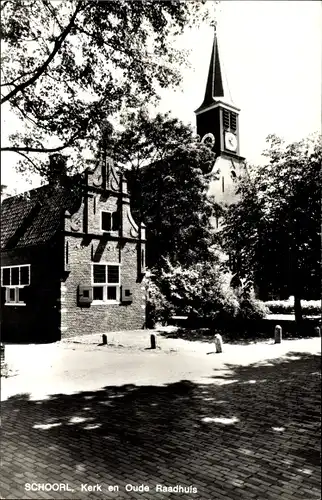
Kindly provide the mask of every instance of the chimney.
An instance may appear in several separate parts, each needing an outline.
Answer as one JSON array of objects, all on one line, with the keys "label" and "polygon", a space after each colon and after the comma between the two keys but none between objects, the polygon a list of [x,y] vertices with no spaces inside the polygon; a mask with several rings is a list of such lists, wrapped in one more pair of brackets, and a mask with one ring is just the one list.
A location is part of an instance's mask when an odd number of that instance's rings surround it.
[{"label": "chimney", "polygon": [[13,196],[13,194],[11,194],[8,190],[8,186],[4,185],[1,184],[1,202],[5,200],[7,198]]},{"label": "chimney", "polygon": [[56,153],[49,155],[49,167],[47,176],[49,184],[58,186],[63,184],[67,177],[67,156]]}]

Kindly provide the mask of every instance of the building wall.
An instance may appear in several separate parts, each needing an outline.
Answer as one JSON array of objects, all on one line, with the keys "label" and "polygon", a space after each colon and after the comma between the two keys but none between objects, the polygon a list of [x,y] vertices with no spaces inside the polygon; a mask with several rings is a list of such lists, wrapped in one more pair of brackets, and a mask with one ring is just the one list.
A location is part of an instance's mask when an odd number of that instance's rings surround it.
[{"label": "building wall", "polygon": [[[120,177],[110,163],[108,171],[104,174],[102,165],[87,177],[87,183],[84,189],[86,193],[77,211],[70,216],[66,214],[65,225],[65,260],[68,253],[68,270],[61,284],[61,327],[62,337],[93,333],[101,333],[126,329],[142,329],[145,325],[145,311],[146,305],[145,288],[143,280],[144,266],[141,270],[141,251],[145,251],[145,238],[144,229],[138,227],[131,216],[130,203],[125,180]],[[88,305],[78,305],[78,292],[79,286],[92,287],[92,265],[101,263],[120,264],[120,273],[121,287],[129,289],[132,294],[132,303],[123,302],[98,304],[93,302]],[[101,211],[113,212],[118,211],[121,215],[121,222],[120,227],[117,231],[103,232],[101,228]]]},{"label": "building wall", "polygon": [[210,181],[208,196],[214,196],[217,203],[230,205],[231,204],[238,201],[238,195],[236,194],[237,180],[238,177],[244,174],[243,164],[242,163],[227,157],[219,156],[216,159],[213,169],[215,180]]},{"label": "building wall", "polygon": [[30,341],[44,342],[53,341],[59,339],[60,313],[59,303],[60,291],[60,287],[58,253],[58,249],[56,245],[43,245],[35,247],[19,248],[6,251],[1,254],[1,267],[26,264],[30,264],[30,284],[26,289],[26,305],[4,305],[4,294],[2,294],[1,313],[1,338],[6,341],[32,342]]},{"label": "building wall", "polygon": [[[70,272],[66,280],[61,283],[61,322],[62,338],[74,335],[94,333],[101,333],[126,329],[139,329],[145,327],[145,287],[143,281],[137,282],[137,243],[126,243],[123,247],[116,241],[111,242],[93,239],[90,244],[85,245],[83,241],[72,236],[67,236],[65,241],[69,244]],[[79,285],[91,286],[91,274],[93,261],[90,255],[100,247],[100,259],[95,263],[117,263],[121,264],[120,272],[121,286],[131,289],[133,302],[129,304],[93,304],[89,306],[79,306],[77,302],[78,289]]]}]

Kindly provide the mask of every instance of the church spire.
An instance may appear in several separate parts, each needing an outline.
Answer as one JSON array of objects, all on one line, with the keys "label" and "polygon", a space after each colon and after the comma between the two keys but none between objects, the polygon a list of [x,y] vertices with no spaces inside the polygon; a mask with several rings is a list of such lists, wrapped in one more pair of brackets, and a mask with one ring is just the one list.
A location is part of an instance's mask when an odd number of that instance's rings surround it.
[{"label": "church spire", "polygon": [[225,101],[231,103],[231,99],[229,91],[225,83],[224,77],[220,61],[217,33],[215,27],[214,34],[214,38],[210,62],[207,81],[205,94],[203,104],[195,111],[197,112],[201,111],[206,108],[218,101]]}]

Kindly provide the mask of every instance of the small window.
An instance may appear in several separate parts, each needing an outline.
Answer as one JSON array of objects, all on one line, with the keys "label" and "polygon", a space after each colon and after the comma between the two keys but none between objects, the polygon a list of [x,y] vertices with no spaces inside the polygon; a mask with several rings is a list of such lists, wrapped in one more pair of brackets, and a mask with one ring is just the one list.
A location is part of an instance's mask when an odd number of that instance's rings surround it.
[{"label": "small window", "polygon": [[11,270],[11,285],[19,285],[19,267],[13,267]]},{"label": "small window", "polygon": [[105,231],[111,231],[112,227],[111,220],[111,213],[109,212],[102,212],[101,215],[101,222],[102,230]]},{"label": "small window", "polygon": [[111,300],[116,301],[117,299],[117,288],[115,287],[108,287],[107,290],[107,300]]},{"label": "small window", "polygon": [[103,301],[103,286],[97,287],[99,286],[94,286],[93,289],[93,300],[96,301]]},{"label": "small window", "polygon": [[10,268],[3,268],[2,271],[2,285],[5,286],[9,286],[10,284]]},{"label": "small window", "polygon": [[93,279],[94,283],[106,283],[106,265],[102,265],[96,264],[98,265],[94,265],[93,274]]},{"label": "small window", "polygon": [[118,283],[119,281],[119,266],[109,265],[111,266],[107,266],[108,270],[108,282],[111,283]]},{"label": "small window", "polygon": [[92,264],[93,271],[92,272],[93,294],[93,300],[97,302],[107,303],[110,302],[116,302],[120,300],[120,268],[119,264]]},{"label": "small window", "polygon": [[20,269],[20,284],[23,285],[28,285],[30,280],[29,273],[29,266],[21,266]]},{"label": "small window", "polygon": [[118,231],[120,226],[120,219],[119,212],[115,211],[117,212],[101,212],[101,225],[102,231],[107,231],[105,232],[114,231]]},{"label": "small window", "polygon": [[26,288],[30,283],[30,264],[18,266],[20,265],[4,267],[1,270],[1,279],[2,285],[5,289],[5,303],[8,305],[24,305],[26,297]]}]

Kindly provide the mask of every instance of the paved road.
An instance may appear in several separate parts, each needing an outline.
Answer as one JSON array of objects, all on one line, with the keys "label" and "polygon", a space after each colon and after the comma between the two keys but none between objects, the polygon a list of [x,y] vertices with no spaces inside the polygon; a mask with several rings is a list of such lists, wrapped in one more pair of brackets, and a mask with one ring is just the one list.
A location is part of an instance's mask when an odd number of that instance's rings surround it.
[{"label": "paved road", "polygon": [[[237,499],[320,500],[320,339],[283,342],[281,346],[262,344],[247,346],[227,346],[224,353],[215,355],[210,345],[191,343],[164,343],[163,348],[156,351],[145,350],[141,344],[135,349],[74,344],[41,347],[30,346],[19,349],[12,346],[10,356],[13,361],[15,349],[24,355],[20,374],[2,382],[1,498],[6,499],[132,499],[233,500]],[[32,486],[39,491],[27,490]]]}]

